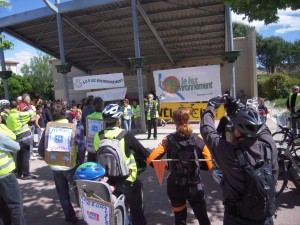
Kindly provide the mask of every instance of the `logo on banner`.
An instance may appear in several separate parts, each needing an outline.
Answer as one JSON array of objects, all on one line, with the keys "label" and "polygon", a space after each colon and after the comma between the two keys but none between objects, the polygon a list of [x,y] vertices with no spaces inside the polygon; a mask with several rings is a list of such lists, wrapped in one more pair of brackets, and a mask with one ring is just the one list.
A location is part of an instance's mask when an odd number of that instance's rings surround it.
[{"label": "logo on banner", "polygon": [[175,94],[178,95],[182,100],[186,99],[178,92],[180,89],[180,82],[177,78],[173,76],[168,76],[163,82],[162,79],[162,75],[160,72],[159,77],[159,85],[162,90],[167,92],[171,94]]},{"label": "logo on banner", "polygon": [[77,87],[75,88],[81,88],[82,86],[82,81],[81,83],[80,79],[76,79],[75,83],[73,84]]},{"label": "logo on banner", "polygon": [[92,220],[99,221],[99,214],[89,211],[87,211],[88,217],[88,218]]}]

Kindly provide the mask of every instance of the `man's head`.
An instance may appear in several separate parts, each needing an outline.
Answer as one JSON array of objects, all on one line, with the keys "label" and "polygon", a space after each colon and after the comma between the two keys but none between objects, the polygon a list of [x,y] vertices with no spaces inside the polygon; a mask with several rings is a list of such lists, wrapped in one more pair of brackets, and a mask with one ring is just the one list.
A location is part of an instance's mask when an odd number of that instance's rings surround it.
[{"label": "man's head", "polygon": [[93,105],[96,112],[102,112],[104,105],[103,99],[100,97],[95,97],[93,101]]},{"label": "man's head", "polygon": [[253,138],[257,138],[264,126],[264,124],[261,120],[256,110],[245,108],[239,108],[236,113],[232,115],[231,120],[234,127],[233,131],[235,136],[243,136]]},{"label": "man's head", "polygon": [[31,98],[30,100],[30,95],[28,94],[23,94],[22,97],[22,101],[26,104],[30,104]]},{"label": "man's head", "polygon": [[88,106],[92,106],[93,104],[94,97],[95,96],[91,95],[87,97],[86,101],[86,105]]},{"label": "man's head", "polygon": [[18,107],[18,103],[16,101],[12,101],[10,104],[10,108],[12,109],[16,109]]},{"label": "man's head", "polygon": [[37,105],[36,108],[36,113],[40,114],[41,112],[42,114],[43,109],[42,105]]},{"label": "man's head", "polygon": [[54,121],[62,119],[65,119],[66,117],[66,106],[64,105],[52,105],[51,109],[50,110],[51,116],[53,120]]},{"label": "man's head", "polygon": [[294,85],[292,88],[292,93],[299,93],[299,89],[300,89],[298,85]]},{"label": "man's head", "polygon": [[8,111],[10,108],[10,102],[8,100],[4,99],[3,99],[1,100],[0,101],[0,109],[4,111]]},{"label": "man's head", "polygon": [[153,101],[154,98],[153,94],[148,94],[148,96],[147,97],[149,102]]},{"label": "man's head", "polygon": [[106,127],[109,127],[118,126],[120,118],[122,117],[123,113],[122,107],[116,104],[108,104],[104,109],[102,113],[103,119],[106,125]]}]

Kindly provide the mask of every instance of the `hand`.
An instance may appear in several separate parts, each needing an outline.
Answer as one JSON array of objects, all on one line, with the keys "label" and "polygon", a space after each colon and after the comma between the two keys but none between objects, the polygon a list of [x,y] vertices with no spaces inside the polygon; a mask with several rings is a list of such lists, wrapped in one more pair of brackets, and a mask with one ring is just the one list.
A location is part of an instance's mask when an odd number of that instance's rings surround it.
[{"label": "hand", "polygon": [[215,108],[215,109],[219,108],[223,103],[224,105],[224,101],[223,97],[219,96],[217,97],[215,97],[209,100],[208,102],[208,106],[211,106]]},{"label": "hand", "polygon": [[226,110],[227,114],[235,113],[235,112],[239,107],[240,109],[240,102],[239,100],[234,98],[230,96],[229,96],[227,97],[226,97],[224,106]]}]

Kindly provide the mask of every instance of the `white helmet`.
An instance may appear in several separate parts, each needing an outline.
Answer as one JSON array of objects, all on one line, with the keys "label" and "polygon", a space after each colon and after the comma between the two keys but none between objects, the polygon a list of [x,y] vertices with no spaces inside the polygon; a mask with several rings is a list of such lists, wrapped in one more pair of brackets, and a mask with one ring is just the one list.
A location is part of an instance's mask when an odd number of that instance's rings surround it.
[{"label": "white helmet", "polygon": [[3,99],[1,100],[0,101],[0,107],[2,108],[4,106],[10,106],[10,102],[8,100],[4,99]]},{"label": "white helmet", "polygon": [[122,107],[117,104],[111,104],[107,105],[104,109],[102,113],[103,119],[107,121],[110,120],[117,121],[123,114],[123,112]]},{"label": "white helmet", "polygon": [[216,183],[221,184],[221,183],[223,179],[223,174],[222,170],[213,170],[212,174],[213,178]]}]

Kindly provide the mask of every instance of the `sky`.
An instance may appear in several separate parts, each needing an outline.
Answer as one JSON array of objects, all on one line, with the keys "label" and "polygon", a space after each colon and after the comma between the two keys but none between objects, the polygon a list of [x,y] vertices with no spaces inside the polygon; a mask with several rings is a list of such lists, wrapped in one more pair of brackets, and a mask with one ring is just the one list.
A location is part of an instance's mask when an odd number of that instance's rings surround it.
[{"label": "sky", "polygon": [[[262,21],[255,21],[251,23],[248,23],[247,20],[243,20],[244,15],[240,15],[232,14],[232,20],[236,22],[241,22],[251,26],[255,26],[258,33],[260,33],[263,37],[276,36],[280,36],[285,40],[289,42],[293,42],[300,39],[300,10],[294,11],[287,9],[278,12],[279,20],[275,25],[275,23],[267,25],[266,27]],[[5,60],[7,60],[19,62],[18,69],[20,69],[24,63],[29,64],[32,57],[38,55],[38,50],[4,33],[6,39],[14,43],[14,50],[8,50],[4,52]],[[47,6],[46,5],[43,0],[7,0],[11,6],[8,8],[4,7],[0,8],[0,18],[3,17],[23,12]],[[49,0],[53,3],[58,2],[66,2],[71,0]]]}]

